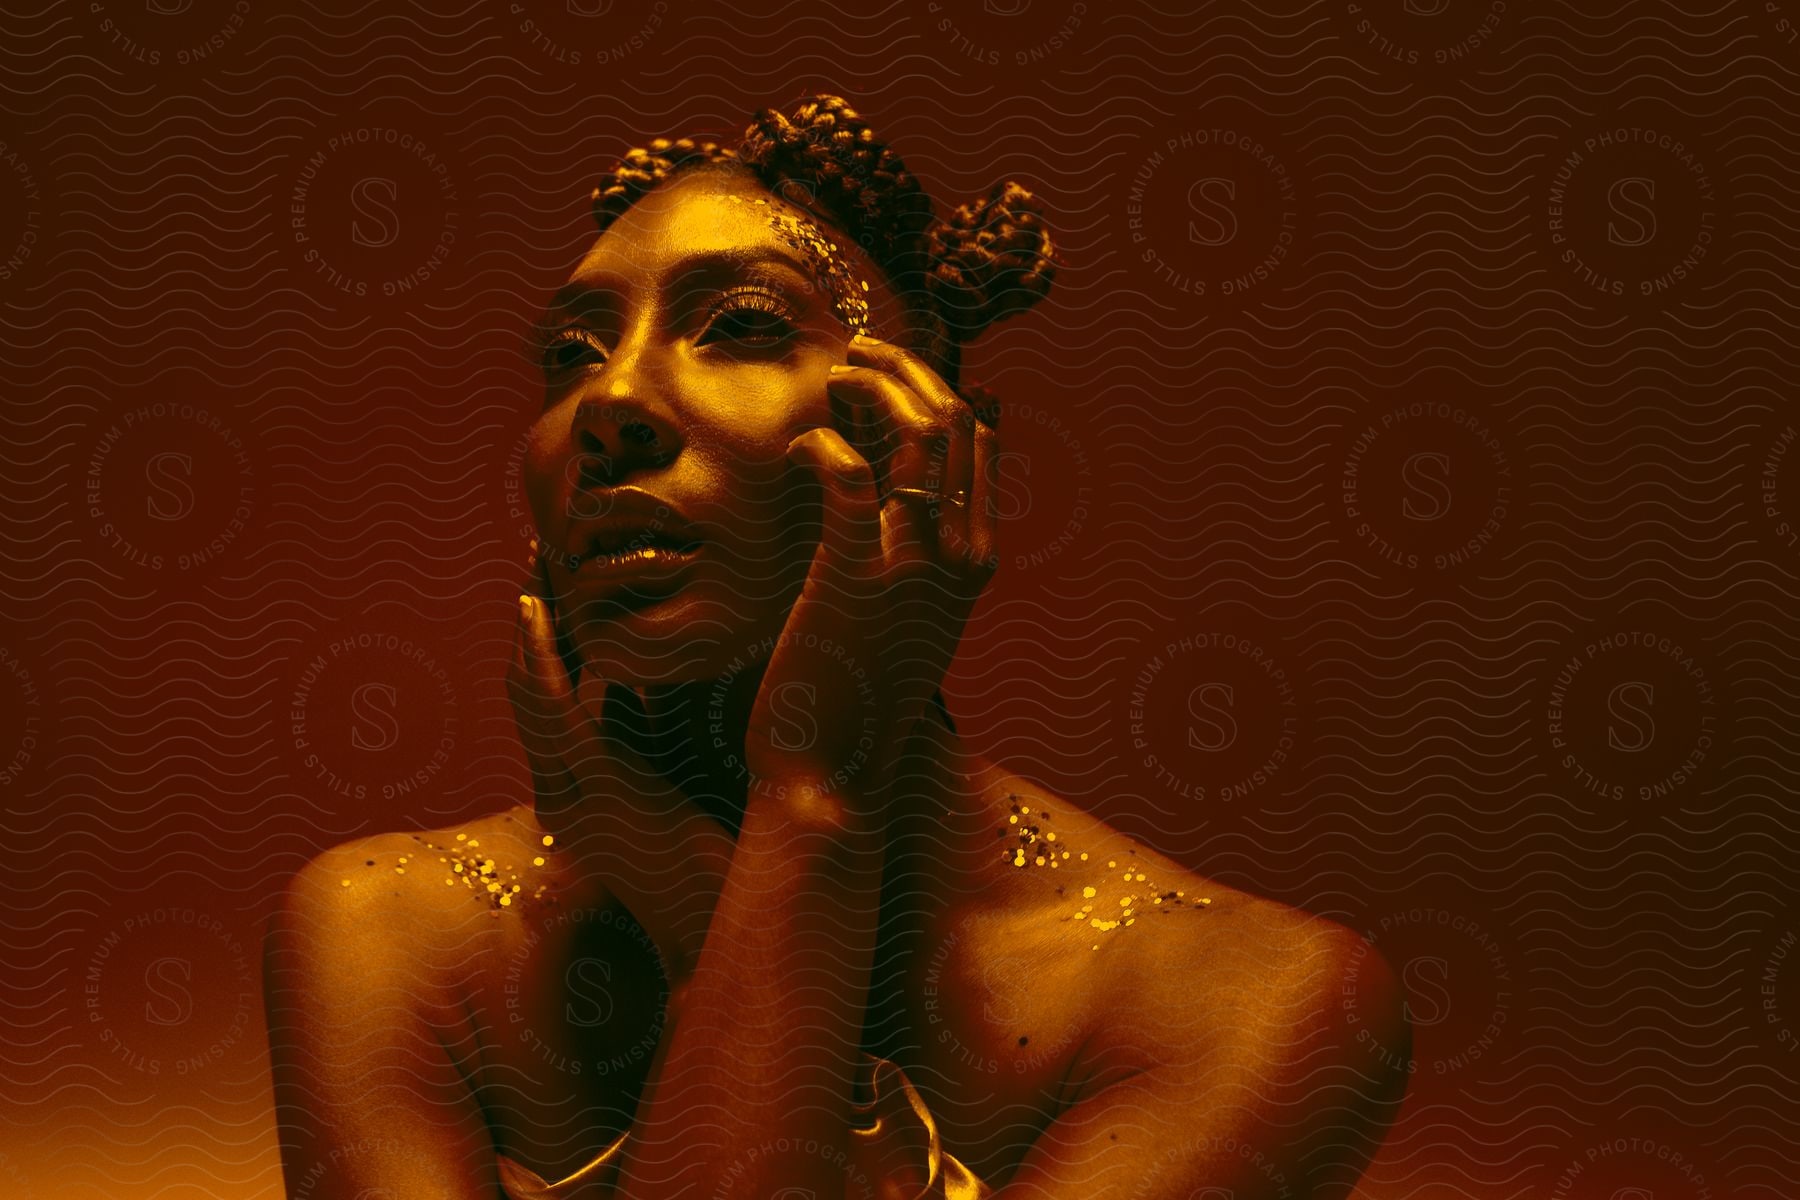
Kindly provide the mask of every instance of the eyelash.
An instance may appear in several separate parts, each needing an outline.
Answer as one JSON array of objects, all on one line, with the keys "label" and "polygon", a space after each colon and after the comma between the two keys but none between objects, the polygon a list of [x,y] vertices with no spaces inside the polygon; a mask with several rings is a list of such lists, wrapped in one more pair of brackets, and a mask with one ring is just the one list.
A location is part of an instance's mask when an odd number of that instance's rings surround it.
[{"label": "eyelash", "polygon": [[781,346],[798,331],[793,311],[782,297],[768,290],[745,288],[727,292],[709,307],[704,328],[695,344],[706,344],[719,323],[737,313],[754,312],[768,319],[750,331],[751,337],[731,336],[731,341],[750,349],[771,349]]},{"label": "eyelash", "polygon": [[[550,331],[543,340],[540,362],[546,376],[555,376],[580,366],[595,365],[605,361],[606,350],[592,331],[582,326],[570,325]],[[596,357],[591,363],[560,358],[566,351],[589,351]]]},{"label": "eyelash", "polygon": [[[797,320],[791,308],[781,296],[763,289],[736,289],[721,296],[709,307],[696,345],[708,345],[720,325],[735,314],[752,312],[768,319],[753,328],[719,334],[733,343],[750,350],[768,350],[780,347],[798,332]],[[554,376],[579,367],[600,365],[605,361],[607,350],[592,330],[580,325],[568,325],[549,332],[542,342],[541,363],[546,374]],[[577,356],[592,356],[583,360]]]}]

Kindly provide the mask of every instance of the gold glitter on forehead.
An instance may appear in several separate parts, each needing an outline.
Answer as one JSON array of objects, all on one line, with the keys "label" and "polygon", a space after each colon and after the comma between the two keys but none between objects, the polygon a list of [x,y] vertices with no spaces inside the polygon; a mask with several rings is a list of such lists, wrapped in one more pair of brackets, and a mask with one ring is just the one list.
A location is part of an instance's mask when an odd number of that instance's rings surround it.
[{"label": "gold glitter on forehead", "polygon": [[[767,210],[766,219],[768,226],[781,236],[785,244],[801,254],[830,295],[834,313],[852,334],[870,334],[867,280],[855,277],[837,245],[815,224],[770,204],[765,198],[748,202]],[[746,203],[744,197],[732,193],[730,198],[737,203]]]}]

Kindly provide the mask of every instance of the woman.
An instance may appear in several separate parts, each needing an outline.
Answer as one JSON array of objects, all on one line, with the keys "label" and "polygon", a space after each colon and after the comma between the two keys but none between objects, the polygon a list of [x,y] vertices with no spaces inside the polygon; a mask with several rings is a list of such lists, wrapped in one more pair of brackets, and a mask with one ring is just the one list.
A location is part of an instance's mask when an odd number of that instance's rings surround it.
[{"label": "woman", "polygon": [[959,346],[1048,290],[1052,248],[1028,192],[1009,183],[943,221],[900,161],[841,98],[821,97],[757,117],[735,149],[684,139],[630,152],[594,194],[600,234],[550,308],[543,330],[546,395],[526,463],[541,552],[521,604],[511,690],[537,803],[458,828],[369,838],[322,854],[291,885],[269,951],[269,1004],[285,1169],[293,1196],[444,1198],[935,1196],[1080,1198],[1343,1196],[1398,1103],[1406,1033],[1394,979],[1368,945],[1338,927],[1212,883],[983,758],[958,737],[936,689],[993,562],[995,432],[956,391]]}]

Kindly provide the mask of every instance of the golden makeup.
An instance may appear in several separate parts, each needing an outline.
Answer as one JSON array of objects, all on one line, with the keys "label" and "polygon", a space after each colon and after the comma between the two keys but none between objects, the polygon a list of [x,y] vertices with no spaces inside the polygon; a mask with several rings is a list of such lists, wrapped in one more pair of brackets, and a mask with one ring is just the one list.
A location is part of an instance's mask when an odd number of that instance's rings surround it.
[{"label": "golden makeup", "polygon": [[[1107,871],[1119,873],[1120,888],[1106,887],[1102,884],[1083,886],[1081,906],[1066,919],[1083,922],[1097,932],[1108,933],[1134,925],[1139,916],[1150,909],[1167,913],[1183,908],[1203,908],[1212,904],[1209,895],[1189,900],[1184,890],[1159,888],[1146,872],[1129,865],[1122,868],[1116,859],[1106,861]],[[1060,868],[1066,861],[1073,869],[1089,861],[1089,853],[1068,848],[1048,826],[1052,815],[1041,808],[1036,809],[1016,795],[1011,797],[1009,823],[999,830],[1005,860],[1016,868]]]},{"label": "golden makeup", "polygon": [[835,241],[811,221],[777,207],[764,198],[749,199],[733,194],[730,198],[734,203],[749,204],[766,209],[766,221],[788,246],[803,256],[831,298],[833,312],[852,334],[870,334],[869,282],[855,276]]}]

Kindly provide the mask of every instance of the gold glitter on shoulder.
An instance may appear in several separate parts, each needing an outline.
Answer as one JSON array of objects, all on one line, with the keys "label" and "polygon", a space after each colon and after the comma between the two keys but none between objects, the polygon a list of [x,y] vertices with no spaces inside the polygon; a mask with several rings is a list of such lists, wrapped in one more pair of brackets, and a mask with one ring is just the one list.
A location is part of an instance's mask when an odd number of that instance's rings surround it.
[{"label": "gold glitter on shoulder", "polygon": [[[1106,861],[1107,878],[1119,871],[1118,884],[1109,886],[1103,881],[1082,888],[1082,904],[1064,919],[1083,922],[1098,933],[1108,933],[1133,926],[1141,915],[1154,910],[1165,914],[1182,909],[1201,909],[1212,905],[1211,896],[1188,897],[1187,890],[1162,888],[1142,869],[1128,864],[1122,868],[1116,858]],[[1052,814],[1040,805],[1035,812],[1028,799],[1015,795],[1008,796],[1010,811],[1007,825],[999,829],[1005,860],[1018,869],[1059,869],[1066,862],[1073,871],[1091,859],[1089,853],[1070,846],[1048,828]]]}]

